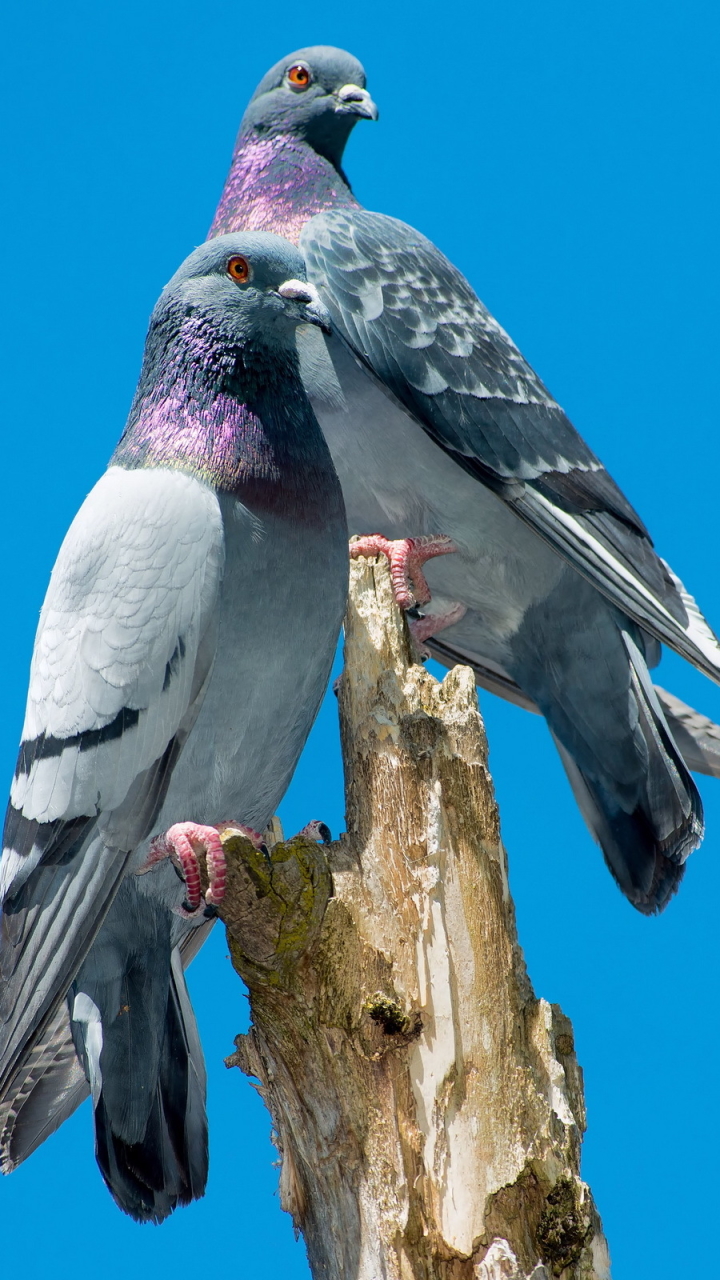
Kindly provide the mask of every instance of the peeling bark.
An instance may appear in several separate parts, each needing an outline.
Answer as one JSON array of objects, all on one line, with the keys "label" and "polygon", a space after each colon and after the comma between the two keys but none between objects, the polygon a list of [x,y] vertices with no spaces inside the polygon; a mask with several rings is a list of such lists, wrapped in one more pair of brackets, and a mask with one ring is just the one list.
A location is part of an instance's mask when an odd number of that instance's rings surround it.
[{"label": "peeling bark", "polygon": [[607,1248],[589,1189],[578,1176],[585,1119],[581,1072],[574,1055],[572,1027],[558,1007],[534,996],[518,942],[482,723],[471,670],[455,666],[440,685],[414,658],[404,620],[394,605],[385,562],[353,560],[343,676],[339,692],[348,829],[338,842],[323,847],[301,837],[273,845],[269,861],[232,829],[223,834],[229,865],[228,891],[222,910],[234,965],[249,988],[253,1023],[228,1062],[254,1077],[269,1109],[282,1162],[280,1200],[305,1238],[314,1280],[605,1280],[609,1273]]}]

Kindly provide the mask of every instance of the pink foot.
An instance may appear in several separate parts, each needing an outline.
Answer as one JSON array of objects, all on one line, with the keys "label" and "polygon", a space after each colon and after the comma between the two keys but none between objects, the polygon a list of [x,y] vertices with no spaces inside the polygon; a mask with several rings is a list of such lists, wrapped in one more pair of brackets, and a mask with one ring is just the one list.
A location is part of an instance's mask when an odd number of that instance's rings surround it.
[{"label": "pink foot", "polygon": [[221,901],[225,893],[226,873],[225,855],[217,828],[189,822],[175,824],[165,832],[152,840],[145,870],[165,858],[169,858],[182,874],[186,884],[186,900],[178,913],[187,917],[197,915],[203,902],[201,888],[200,869],[197,853],[198,849],[205,850],[209,887],[205,897],[205,904],[214,905]]},{"label": "pink foot", "polygon": [[422,648],[424,642],[442,630],[453,625],[461,620],[467,611],[466,606],[458,602],[454,604],[446,611],[440,614],[424,614],[420,617],[408,619],[408,626],[415,642]]},{"label": "pink foot", "polygon": [[350,557],[385,555],[389,562],[394,595],[397,603],[403,609],[428,603],[432,597],[421,567],[425,561],[436,556],[452,553],[457,550],[452,540],[444,535],[417,537],[390,541],[381,534],[362,536],[350,543]]}]

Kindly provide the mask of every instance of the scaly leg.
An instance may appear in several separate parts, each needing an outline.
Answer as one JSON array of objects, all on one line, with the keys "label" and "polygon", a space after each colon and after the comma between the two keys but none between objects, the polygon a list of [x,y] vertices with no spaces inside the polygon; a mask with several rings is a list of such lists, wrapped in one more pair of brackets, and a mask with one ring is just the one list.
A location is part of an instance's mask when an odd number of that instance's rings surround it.
[{"label": "scaly leg", "polygon": [[[186,899],[179,911],[183,916],[194,916],[206,905],[215,905],[222,900],[225,891],[226,873],[225,855],[217,828],[191,822],[177,823],[151,841],[148,859],[141,871],[145,871],[161,860],[169,858],[185,880],[186,888]],[[199,849],[205,852],[209,886],[204,905],[201,890],[200,867],[198,857]]]},{"label": "scaly leg", "polygon": [[[241,833],[259,850],[267,855],[268,850],[261,834],[246,825],[236,822],[223,822],[214,827],[190,822],[176,823],[165,832],[152,839],[146,864],[137,871],[142,874],[168,857],[184,879],[186,887],[186,900],[177,910],[178,914],[189,918],[198,915],[208,907],[215,907],[224,897],[226,885],[226,859],[220,836],[227,828]],[[315,820],[307,824],[299,834],[324,843],[331,839],[330,829],[323,822]],[[198,851],[203,851],[205,855],[209,885],[203,901]]]},{"label": "scaly leg", "polygon": [[[389,564],[394,597],[400,608],[406,610],[428,603],[432,597],[421,566],[424,562],[436,556],[453,553],[458,549],[449,537],[442,535],[390,540],[378,533],[357,538],[350,542],[350,557],[385,555]],[[418,618],[407,620],[410,630],[417,644],[422,648],[423,642],[441,630],[458,622],[465,614],[467,608],[458,601],[442,614],[426,614]]]},{"label": "scaly leg", "polygon": [[433,557],[452,553],[458,550],[450,538],[442,535],[390,540],[378,533],[358,538],[350,542],[350,557],[385,555],[389,563],[394,595],[399,606],[404,609],[429,602],[431,594],[421,567],[424,562]]}]

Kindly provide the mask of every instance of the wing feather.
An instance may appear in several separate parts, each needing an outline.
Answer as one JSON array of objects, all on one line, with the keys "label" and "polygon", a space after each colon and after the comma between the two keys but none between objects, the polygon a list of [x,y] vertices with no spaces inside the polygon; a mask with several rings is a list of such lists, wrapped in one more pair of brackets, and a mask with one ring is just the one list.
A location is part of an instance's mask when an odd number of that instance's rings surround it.
[{"label": "wing feather", "polygon": [[110,810],[120,803],[134,777],[161,755],[188,708],[198,647],[217,588],[221,567],[222,529],[218,503],[211,491],[191,477],[160,469],[129,471],[113,466],[98,483],[79,512],[61,548],[41,614],[33,658],[23,739],[11,800],[25,816],[41,822]]},{"label": "wing feather", "polygon": [[1,926],[0,949],[0,1101],[17,1087],[12,1082],[50,1025],[115,895],[132,850],[148,833],[164,797],[174,763],[196,715],[212,663],[215,606],[222,570],[223,536],[219,506],[213,492],[194,478],[168,470],[127,471],[116,467],[107,472],[82,506],[61,548],[42,611],[32,661],[27,713],[7,817],[0,875]]},{"label": "wing feather", "polygon": [[642,521],[503,329],[488,312],[459,271],[421,234],[395,219],[361,210],[337,210],[315,216],[304,228],[300,242],[307,259],[309,276],[319,289],[340,334],[382,386],[412,414],[427,433],[467,471],[502,497],[518,516],[627,615],[720,683],[720,645],[696,606],[656,554]]}]

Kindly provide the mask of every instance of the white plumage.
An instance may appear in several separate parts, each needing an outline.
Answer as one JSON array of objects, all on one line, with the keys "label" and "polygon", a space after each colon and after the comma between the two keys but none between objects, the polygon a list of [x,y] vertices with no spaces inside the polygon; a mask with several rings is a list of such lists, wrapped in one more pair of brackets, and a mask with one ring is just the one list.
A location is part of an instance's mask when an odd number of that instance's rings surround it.
[{"label": "white plumage", "polygon": [[[13,784],[11,800],[26,818],[46,822],[115,809],[125,797],[133,779],[157,758],[179,727],[191,699],[198,647],[216,600],[223,564],[222,523],[216,494],[193,477],[172,471],[129,471],[113,466],[99,481],[76,516],[60,550],[41,615],[32,661],[23,741],[43,736],[70,740],[58,755],[34,760],[28,775],[20,774]],[[107,728],[124,709],[140,712],[137,724],[112,737],[89,746],[72,740],[77,735]],[[174,669],[168,680],[168,665],[177,653]]]}]

